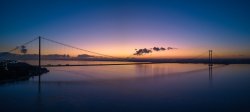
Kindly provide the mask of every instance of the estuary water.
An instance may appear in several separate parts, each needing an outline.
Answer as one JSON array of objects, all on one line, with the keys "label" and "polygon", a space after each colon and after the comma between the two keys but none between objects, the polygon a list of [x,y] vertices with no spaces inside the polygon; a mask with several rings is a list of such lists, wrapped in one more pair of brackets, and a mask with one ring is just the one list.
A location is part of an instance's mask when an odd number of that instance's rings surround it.
[{"label": "estuary water", "polygon": [[123,111],[136,112],[164,112],[168,111],[173,112],[186,112],[190,111],[205,112],[231,112],[250,112],[250,65],[245,64],[223,65],[214,65],[210,70],[207,64],[174,64],[163,63],[161,64],[120,65],[99,66],[49,67],[50,72],[41,76],[40,79],[40,83],[38,76],[31,78],[28,80],[2,84],[0,86],[0,111],[63,111],[67,112],[71,111],[102,112],[119,112]]}]

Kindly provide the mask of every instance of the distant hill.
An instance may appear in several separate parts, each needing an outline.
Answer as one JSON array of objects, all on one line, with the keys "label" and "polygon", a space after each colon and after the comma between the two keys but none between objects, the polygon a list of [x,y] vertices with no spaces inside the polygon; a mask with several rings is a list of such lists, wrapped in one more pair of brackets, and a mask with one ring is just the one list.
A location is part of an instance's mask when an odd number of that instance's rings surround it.
[{"label": "distant hill", "polygon": [[[96,61],[123,61],[140,62],[144,62],[163,63],[209,63],[208,59],[151,59],[133,58],[110,58],[96,57],[91,55],[85,54],[81,54],[75,57],[69,56],[71,55],[61,54],[51,54],[49,55],[41,55],[42,59],[49,60],[77,60]],[[10,59],[13,60],[38,60],[38,54],[14,54],[6,52],[0,52],[0,60]],[[250,58],[246,59],[242,59],[239,58],[235,59],[213,59],[213,63],[216,64],[250,64]]]},{"label": "distant hill", "polygon": [[[75,57],[69,56],[71,55],[63,54],[50,54],[48,55],[42,55],[41,58],[43,59],[54,60],[58,60],[62,59],[67,60],[73,59],[71,60],[80,59],[99,59],[101,58],[90,55],[86,54],[81,54]],[[16,54],[5,52],[0,52],[0,59],[3,60],[9,59],[12,60],[34,60],[39,58],[39,55],[37,54]]]}]

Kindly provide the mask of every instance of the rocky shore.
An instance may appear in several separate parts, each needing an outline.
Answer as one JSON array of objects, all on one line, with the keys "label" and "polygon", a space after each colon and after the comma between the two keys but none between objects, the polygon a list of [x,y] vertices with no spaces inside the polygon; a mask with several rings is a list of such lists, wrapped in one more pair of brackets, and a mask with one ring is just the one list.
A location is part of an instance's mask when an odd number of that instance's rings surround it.
[{"label": "rocky shore", "polygon": [[45,68],[40,68],[37,66],[33,66],[26,63],[21,62],[11,63],[1,62],[0,71],[0,83],[2,83],[11,81],[22,80],[26,80],[33,76],[36,76],[49,72],[49,70]]}]

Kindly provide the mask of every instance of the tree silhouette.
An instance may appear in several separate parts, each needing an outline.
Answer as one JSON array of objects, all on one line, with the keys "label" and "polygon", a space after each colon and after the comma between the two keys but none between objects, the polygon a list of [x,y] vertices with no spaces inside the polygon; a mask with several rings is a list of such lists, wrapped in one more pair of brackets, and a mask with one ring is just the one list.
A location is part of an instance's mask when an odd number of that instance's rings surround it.
[{"label": "tree silhouette", "polygon": [[26,54],[27,52],[26,46],[22,45],[24,46],[21,46],[21,50],[20,48],[21,53]]}]

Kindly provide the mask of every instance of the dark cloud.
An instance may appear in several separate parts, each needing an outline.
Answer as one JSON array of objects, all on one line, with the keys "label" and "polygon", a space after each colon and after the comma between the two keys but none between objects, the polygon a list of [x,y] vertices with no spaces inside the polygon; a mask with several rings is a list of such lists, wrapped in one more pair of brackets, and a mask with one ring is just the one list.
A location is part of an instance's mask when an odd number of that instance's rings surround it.
[{"label": "dark cloud", "polygon": [[135,49],[136,51],[137,52],[133,54],[136,55],[140,56],[140,55],[152,53],[154,51],[158,52],[159,51],[172,50],[176,49],[178,48],[168,47],[167,48],[161,47],[152,47],[154,48],[146,49],[148,48],[140,49]]},{"label": "dark cloud", "polygon": [[135,55],[141,55],[145,54],[152,53],[152,50],[144,48],[145,49],[141,49],[137,50],[136,48],[136,53],[133,54]]},{"label": "dark cloud", "polygon": [[162,47],[160,48],[162,51],[167,50],[165,48]]},{"label": "dark cloud", "polygon": [[161,47],[153,47],[152,49],[155,51],[162,51],[167,50],[165,48]]},{"label": "dark cloud", "polygon": [[159,51],[162,50],[158,47],[153,47],[152,49],[155,51]]},{"label": "dark cloud", "polygon": [[167,50],[173,50],[178,48],[168,47],[167,46]]}]

